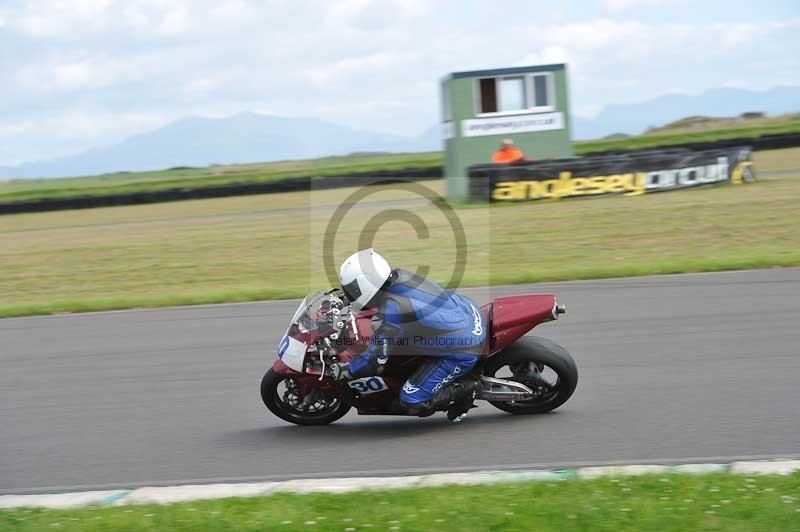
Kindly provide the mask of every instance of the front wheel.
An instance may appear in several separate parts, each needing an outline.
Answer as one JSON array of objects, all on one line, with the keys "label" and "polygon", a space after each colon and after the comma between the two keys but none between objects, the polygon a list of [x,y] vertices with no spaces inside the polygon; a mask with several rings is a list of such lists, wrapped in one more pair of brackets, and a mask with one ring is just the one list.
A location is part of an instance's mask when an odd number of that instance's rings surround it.
[{"label": "front wheel", "polygon": [[530,336],[520,338],[510,346],[488,360],[482,372],[487,376],[503,378],[524,384],[534,390],[535,398],[523,401],[489,401],[493,406],[513,414],[529,414],[549,412],[560,406],[571,397],[577,385],[578,373],[575,362],[571,356],[563,347],[545,338]]},{"label": "front wheel", "polygon": [[298,384],[294,377],[279,374],[270,368],[264,376],[261,383],[261,397],[266,407],[274,414],[284,420],[299,425],[323,425],[331,423],[344,416],[350,410],[350,405],[338,398],[326,396],[317,390],[311,391],[316,395],[312,397],[300,397]]}]

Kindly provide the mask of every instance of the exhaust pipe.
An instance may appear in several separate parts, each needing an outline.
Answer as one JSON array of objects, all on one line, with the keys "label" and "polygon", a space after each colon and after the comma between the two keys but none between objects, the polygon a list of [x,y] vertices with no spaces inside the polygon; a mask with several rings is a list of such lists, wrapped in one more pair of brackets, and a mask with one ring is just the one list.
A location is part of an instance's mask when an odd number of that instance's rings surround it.
[{"label": "exhaust pipe", "polygon": [[551,313],[552,317],[553,320],[557,320],[559,316],[559,315],[567,313],[566,312],[566,306],[562,304],[558,304],[556,301],[553,308]]}]

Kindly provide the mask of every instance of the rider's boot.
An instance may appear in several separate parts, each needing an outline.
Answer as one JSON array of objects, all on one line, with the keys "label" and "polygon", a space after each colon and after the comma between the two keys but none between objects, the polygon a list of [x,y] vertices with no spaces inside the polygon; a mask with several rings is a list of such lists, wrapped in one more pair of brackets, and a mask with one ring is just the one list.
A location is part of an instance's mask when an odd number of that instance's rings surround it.
[{"label": "rider's boot", "polygon": [[393,402],[392,408],[402,409],[404,414],[426,417],[448,406],[447,416],[450,421],[457,422],[461,421],[469,410],[475,407],[473,401],[480,382],[470,377],[465,377],[447,387],[429,401],[413,405],[404,403],[398,399]]},{"label": "rider's boot", "polygon": [[443,393],[451,389],[449,403],[450,405],[447,412],[447,419],[452,422],[460,422],[465,418],[469,410],[476,407],[473,403],[477,389],[479,385],[478,381],[470,377],[465,377],[444,390]]}]

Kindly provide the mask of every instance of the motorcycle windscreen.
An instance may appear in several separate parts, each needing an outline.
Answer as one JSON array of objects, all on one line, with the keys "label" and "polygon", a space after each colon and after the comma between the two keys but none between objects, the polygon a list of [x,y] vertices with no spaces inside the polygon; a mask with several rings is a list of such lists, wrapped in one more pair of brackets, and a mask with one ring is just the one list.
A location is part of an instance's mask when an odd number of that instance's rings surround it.
[{"label": "motorcycle windscreen", "polygon": [[307,295],[300,303],[291,319],[290,324],[297,323],[300,319],[306,312],[307,310],[309,297]]},{"label": "motorcycle windscreen", "polygon": [[285,365],[294,370],[300,372],[304,372],[304,362],[306,350],[306,344],[297,340],[286,334],[285,334],[279,345],[278,352],[278,356]]}]

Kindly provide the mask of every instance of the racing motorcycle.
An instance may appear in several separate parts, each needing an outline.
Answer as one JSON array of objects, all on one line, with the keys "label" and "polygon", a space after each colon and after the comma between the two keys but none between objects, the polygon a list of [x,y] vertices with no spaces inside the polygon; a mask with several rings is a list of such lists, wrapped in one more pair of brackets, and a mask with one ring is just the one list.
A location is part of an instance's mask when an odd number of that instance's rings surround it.
[{"label": "racing motorcycle", "polygon": [[[283,420],[300,425],[322,425],[337,421],[354,406],[360,415],[410,415],[397,407],[397,398],[405,382],[424,360],[425,353],[408,353],[390,356],[380,375],[339,382],[328,376],[325,368],[334,362],[346,363],[366,349],[372,337],[371,319],[376,309],[353,310],[341,289],[309,294],[299,305],[278,348],[278,358],[264,376],[261,383],[261,397],[267,408]],[[533,414],[551,411],[568,400],[576,388],[578,377],[577,367],[571,355],[555,342],[539,337],[524,335],[539,324],[557,319],[567,311],[552,295],[517,295],[497,298],[480,309],[488,331],[479,360],[470,373],[480,382],[475,397],[511,414]]]}]

